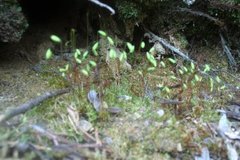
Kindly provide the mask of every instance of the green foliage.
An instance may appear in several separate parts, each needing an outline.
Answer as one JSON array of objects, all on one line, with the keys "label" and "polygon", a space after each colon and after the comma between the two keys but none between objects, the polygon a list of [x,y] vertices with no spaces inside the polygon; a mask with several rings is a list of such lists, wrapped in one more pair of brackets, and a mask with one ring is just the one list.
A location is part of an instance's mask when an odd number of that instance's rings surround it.
[{"label": "green foliage", "polygon": [[141,10],[139,6],[136,3],[124,0],[125,1],[117,1],[117,4],[116,4],[119,14],[120,18],[122,18],[124,20],[136,20],[139,16],[141,14]]},{"label": "green foliage", "polygon": [[[70,42],[71,46],[71,50],[75,52],[70,53],[73,55],[67,55],[71,58],[70,62],[69,62],[62,67],[59,68],[59,71],[63,77],[64,77],[71,83],[79,83],[80,79],[81,79],[81,75],[88,76],[86,77],[90,76],[91,71],[95,66],[96,68],[96,62],[92,60],[88,60],[89,51],[84,51],[84,52],[79,49],[76,48],[76,36],[75,31],[73,28],[71,31],[71,38]],[[55,43],[60,44],[61,46],[61,50],[63,49],[62,46],[62,42],[61,38],[56,35],[51,35],[50,39]],[[46,59],[49,60],[53,55],[52,50],[50,49],[48,49],[45,55]],[[98,43],[96,43],[92,48],[93,53],[97,56],[98,55],[97,51],[98,47]]]}]

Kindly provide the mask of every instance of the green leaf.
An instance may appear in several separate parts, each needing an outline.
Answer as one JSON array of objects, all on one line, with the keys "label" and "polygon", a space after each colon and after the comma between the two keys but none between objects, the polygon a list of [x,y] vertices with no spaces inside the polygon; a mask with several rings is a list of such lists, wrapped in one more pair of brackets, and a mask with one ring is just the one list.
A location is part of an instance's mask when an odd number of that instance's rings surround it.
[{"label": "green leaf", "polygon": [[170,79],[177,80],[177,77],[173,75],[169,77],[172,78]]},{"label": "green leaf", "polygon": [[65,68],[59,68],[60,73],[61,72],[65,72],[66,71]]},{"label": "green leaf", "polygon": [[178,70],[181,75],[183,75],[185,73],[180,69]]},{"label": "green leaf", "polygon": [[76,62],[79,64],[83,63],[82,62],[79,58],[75,58]]},{"label": "green leaf", "polygon": [[191,69],[194,70],[195,70],[195,65],[192,61],[191,63]]},{"label": "green leaf", "polygon": [[46,52],[45,56],[46,60],[50,59],[52,56],[53,55],[51,49],[48,49]]},{"label": "green leaf", "polygon": [[95,61],[90,60],[89,63],[91,66],[96,67],[96,65],[97,65]]},{"label": "green leaf", "polygon": [[51,35],[50,37],[52,41],[57,43],[61,43],[62,41],[59,37],[55,35]]},{"label": "green leaf", "polygon": [[74,54],[75,59],[78,58],[79,55],[81,55],[81,53],[79,49],[76,49],[75,53]]},{"label": "green leaf", "polygon": [[99,30],[98,33],[102,36],[106,37],[107,36],[106,32],[105,32],[101,30]]},{"label": "green leaf", "polygon": [[83,54],[83,59],[85,59],[88,55],[88,51],[85,51]]},{"label": "green leaf", "polygon": [[122,52],[119,57],[119,60],[122,62],[124,59],[124,54]]},{"label": "green leaf", "polygon": [[204,73],[209,72],[211,68],[210,69],[210,65],[206,64],[204,68]]},{"label": "green leaf", "polygon": [[151,53],[153,53],[155,50],[155,48],[153,47],[148,51]]},{"label": "green leaf", "polygon": [[90,64],[87,64],[86,67],[86,71],[89,72],[90,72],[91,69]]},{"label": "green leaf", "polygon": [[141,45],[140,45],[142,49],[145,48],[145,42],[141,42]]},{"label": "green leaf", "polygon": [[147,70],[148,72],[153,71],[157,68],[153,67],[149,67]]},{"label": "green leaf", "polygon": [[168,87],[164,87],[164,89],[162,89],[168,93],[170,93],[170,89]]},{"label": "green leaf", "polygon": [[188,72],[188,71],[187,67],[183,66],[183,70],[186,72]]},{"label": "green leaf", "polygon": [[226,88],[227,87],[224,85],[219,88],[222,90]]},{"label": "green leaf", "polygon": [[111,50],[109,52],[109,56],[111,59],[115,59],[117,56],[117,54],[115,50],[111,48]]},{"label": "green leaf", "polygon": [[138,73],[139,75],[143,76],[143,72],[139,70]]},{"label": "green leaf", "polygon": [[114,42],[112,38],[108,36],[107,39],[110,44],[110,45],[114,45]]},{"label": "green leaf", "polygon": [[69,67],[69,64],[66,64],[65,66],[65,70],[68,71]]},{"label": "green leaf", "polygon": [[187,89],[188,88],[186,84],[184,82],[183,87],[185,89]]},{"label": "green leaf", "polygon": [[220,80],[219,76],[216,76],[216,80],[219,84],[221,82],[221,78]]},{"label": "green leaf", "polygon": [[133,53],[135,49],[135,45],[134,47],[131,43],[127,42],[127,46],[129,50],[130,53]]},{"label": "green leaf", "polygon": [[98,54],[96,50],[94,50],[93,53],[95,56],[98,56]]},{"label": "green leaf", "polygon": [[196,81],[201,81],[200,77],[197,75],[194,76],[194,77]]},{"label": "green leaf", "polygon": [[160,62],[161,66],[165,68],[166,66],[166,64],[162,61]]},{"label": "green leaf", "polygon": [[214,85],[214,81],[211,77],[210,80],[210,90],[212,93]]},{"label": "green leaf", "polygon": [[92,50],[92,51],[96,51],[99,45],[99,43],[97,42],[93,45]]},{"label": "green leaf", "polygon": [[89,74],[87,70],[83,69],[81,71],[85,76],[89,76]]},{"label": "green leaf", "polygon": [[177,62],[176,60],[172,58],[168,58],[169,61],[174,64]]},{"label": "green leaf", "polygon": [[123,55],[123,57],[126,61],[127,59],[127,54],[124,50],[122,53]]},{"label": "green leaf", "polygon": [[151,64],[155,67],[157,67],[157,62],[153,55],[151,55],[148,51],[146,55],[147,57],[147,58]]}]

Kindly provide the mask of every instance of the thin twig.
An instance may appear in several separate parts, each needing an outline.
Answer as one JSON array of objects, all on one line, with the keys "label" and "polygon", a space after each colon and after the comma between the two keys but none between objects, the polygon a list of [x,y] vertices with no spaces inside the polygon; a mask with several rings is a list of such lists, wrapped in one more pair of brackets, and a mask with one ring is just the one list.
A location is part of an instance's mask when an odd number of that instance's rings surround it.
[{"label": "thin twig", "polygon": [[32,99],[21,105],[13,109],[6,112],[5,114],[1,115],[0,116],[0,124],[1,124],[14,117],[20,114],[22,114],[32,109],[47,99],[60,95],[64,94],[69,92],[71,90],[68,88],[66,89],[59,89],[61,90],[47,92],[40,96]]},{"label": "thin twig", "polygon": [[187,56],[187,53],[185,53],[178,48],[175,47],[168,42],[164,39],[160,37],[149,31],[147,32],[149,33],[145,33],[145,36],[149,38],[152,42],[159,42],[164,46],[172,51],[176,54],[183,58],[183,59],[187,60],[191,62],[195,62]]},{"label": "thin twig", "polygon": [[108,5],[97,0],[88,0],[91,2],[96,4],[101,7],[108,9],[111,13],[111,15],[114,15],[115,14],[115,10],[111,7]]},{"label": "thin twig", "polygon": [[237,66],[237,63],[232,55],[231,51],[227,44],[227,43],[222,34],[223,33],[220,33],[221,43],[222,43],[223,51],[227,56],[229,63],[231,67],[232,68]]},{"label": "thin twig", "polygon": [[178,8],[177,11],[190,13],[190,14],[202,17],[204,17],[210,20],[211,21],[212,21],[216,24],[220,26],[222,26],[225,24],[223,22],[218,19],[207,14],[199,11],[194,11],[190,9],[186,8]]}]

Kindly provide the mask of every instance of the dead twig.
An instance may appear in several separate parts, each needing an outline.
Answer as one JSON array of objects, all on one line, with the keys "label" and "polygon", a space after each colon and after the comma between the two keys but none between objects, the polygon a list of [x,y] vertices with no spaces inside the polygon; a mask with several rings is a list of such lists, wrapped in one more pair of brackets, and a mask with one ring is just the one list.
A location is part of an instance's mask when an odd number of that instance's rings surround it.
[{"label": "dead twig", "polygon": [[177,11],[180,12],[186,12],[191,14],[194,15],[207,18],[208,19],[211,21],[212,21],[216,24],[221,27],[224,26],[224,22],[220,21],[220,20],[205,13],[198,11],[194,11],[190,9],[186,8],[178,8]]},{"label": "dead twig", "polygon": [[111,7],[108,5],[97,0],[88,0],[91,2],[101,7],[108,9],[111,13],[111,15],[114,15],[115,14],[115,10]]},{"label": "dead twig", "polygon": [[148,32],[147,34],[146,32],[144,36],[149,38],[150,41],[154,43],[157,42],[161,43],[163,46],[169,49],[179,56],[186,60],[190,61],[191,62],[195,62],[192,59],[187,56],[187,53],[185,53],[178,48],[175,47],[168,42],[164,39],[147,30]]},{"label": "dead twig", "polygon": [[1,115],[0,116],[0,124],[2,124],[8,120],[20,114],[22,114],[28,111],[29,110],[33,109],[35,106],[39,105],[39,104],[47,99],[60,95],[64,94],[69,92],[71,90],[68,88],[66,89],[59,89],[61,90],[47,92],[40,96],[32,99],[21,105],[13,109],[6,112],[5,114]]},{"label": "dead twig", "polygon": [[227,42],[224,38],[222,34],[223,33],[220,33],[221,43],[222,43],[223,51],[227,56],[228,60],[229,63],[231,68],[236,68],[237,67],[237,63],[232,55],[231,50],[228,46]]}]

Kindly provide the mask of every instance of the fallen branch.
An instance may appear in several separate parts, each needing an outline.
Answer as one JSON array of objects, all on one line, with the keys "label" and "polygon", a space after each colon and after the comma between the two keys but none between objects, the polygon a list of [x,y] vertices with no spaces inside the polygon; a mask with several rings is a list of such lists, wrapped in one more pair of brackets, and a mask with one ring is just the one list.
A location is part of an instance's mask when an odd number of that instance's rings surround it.
[{"label": "fallen branch", "polygon": [[238,11],[240,10],[240,6],[238,2],[234,3],[236,4],[226,3],[222,2],[218,0],[210,0],[212,1],[208,1],[210,2],[210,6],[215,8],[227,11],[234,10],[238,10]]},{"label": "fallen branch", "polygon": [[115,14],[115,10],[111,7],[108,5],[101,2],[97,0],[88,0],[93,3],[94,3],[99,6],[107,9],[111,12],[112,16],[113,15]]},{"label": "fallen branch", "polygon": [[149,38],[150,41],[154,43],[157,42],[161,43],[163,46],[169,49],[174,53],[178,55],[184,59],[189,61],[191,62],[195,62],[187,56],[187,53],[182,53],[184,52],[180,51],[180,49],[175,47],[169,43],[164,39],[160,37],[149,31],[148,32],[147,34],[146,32],[144,36]]},{"label": "fallen branch", "polygon": [[36,98],[32,99],[21,105],[13,109],[6,112],[5,114],[1,115],[0,116],[0,124],[1,124],[14,117],[20,114],[22,114],[28,111],[29,110],[33,109],[34,107],[38,105],[45,100],[56,96],[64,94],[69,92],[71,90],[68,88],[66,89],[62,89],[60,90],[47,92],[40,96]]},{"label": "fallen branch", "polygon": [[230,64],[231,68],[236,68],[237,67],[237,63],[232,55],[231,51],[227,44],[227,43],[222,34],[223,33],[220,33],[221,43],[222,43],[223,51],[227,56],[229,64]]},{"label": "fallen branch", "polygon": [[207,14],[199,11],[194,11],[190,9],[184,8],[178,8],[177,11],[190,13],[190,14],[198,16],[204,17],[210,20],[211,21],[212,21],[219,26],[224,26],[224,23],[218,19]]}]

